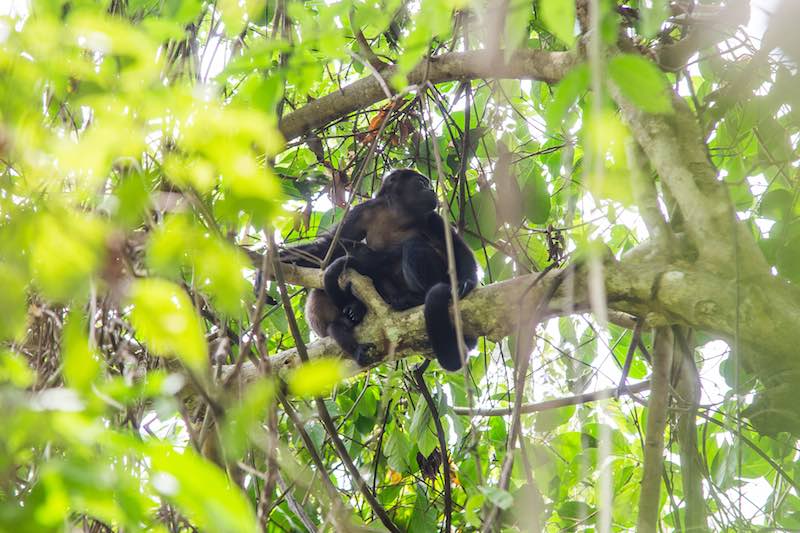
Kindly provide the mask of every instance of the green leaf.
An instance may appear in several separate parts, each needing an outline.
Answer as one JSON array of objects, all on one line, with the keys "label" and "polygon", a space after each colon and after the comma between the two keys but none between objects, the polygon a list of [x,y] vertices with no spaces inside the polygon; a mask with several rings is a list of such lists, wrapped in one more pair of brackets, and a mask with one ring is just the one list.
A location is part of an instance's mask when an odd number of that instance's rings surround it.
[{"label": "green leaf", "polygon": [[639,3],[639,9],[641,17],[640,30],[644,37],[653,37],[657,34],[668,15],[668,4],[667,0],[651,0],[651,7],[644,3]]},{"label": "green leaf", "polygon": [[422,438],[422,433],[427,430],[429,421],[431,420],[431,415],[426,403],[423,401],[418,401],[409,428],[409,435],[412,441],[417,441]]},{"label": "green leaf", "polygon": [[0,263],[0,301],[0,340],[13,340],[18,339],[24,334],[27,321],[27,307],[26,280],[22,272],[8,264]]},{"label": "green leaf", "polygon": [[23,356],[14,352],[3,349],[0,353],[0,384],[9,383],[14,386],[20,388],[26,388],[35,383],[36,377]]},{"label": "green leaf", "polygon": [[88,327],[79,311],[74,308],[69,314],[65,322],[62,335],[63,365],[63,374],[66,382],[69,386],[85,393],[89,391],[92,384],[100,373],[99,361],[90,346],[87,333]]},{"label": "green leaf", "polygon": [[574,0],[540,0],[540,15],[543,22],[550,32],[570,47],[575,43],[575,25],[576,13]]},{"label": "green leaf", "polygon": [[671,97],[672,93],[665,75],[660,71],[656,65],[640,56],[631,54],[623,54],[613,57],[608,63],[608,73],[613,81],[626,98],[645,112],[656,114],[669,114],[673,113]]},{"label": "green leaf", "polygon": [[326,395],[341,381],[347,376],[347,365],[342,359],[328,357],[311,360],[294,369],[287,378],[289,389],[294,395],[302,397],[314,397]]},{"label": "green leaf", "polygon": [[217,467],[201,457],[189,447],[181,453],[166,445],[155,445],[151,449],[152,471],[151,482],[155,490],[175,505],[198,527],[209,531],[232,532],[256,532],[260,531],[256,517],[248,500],[236,485],[230,483],[224,473]]},{"label": "green leaf", "polygon": [[435,506],[431,504],[426,497],[425,492],[421,490],[417,490],[414,506],[408,525],[407,531],[410,533],[425,533],[437,530],[436,518],[438,513]]},{"label": "green leaf", "polygon": [[774,189],[769,191],[762,197],[758,211],[761,216],[775,220],[784,220],[791,212],[793,200],[793,196],[791,192],[785,189]]},{"label": "green leaf", "polygon": [[549,131],[556,132],[560,130],[562,122],[569,110],[580,96],[588,89],[589,83],[589,71],[586,64],[581,64],[570,71],[556,86],[554,96],[552,100],[545,109],[545,117]]},{"label": "green leaf", "polygon": [[468,228],[486,239],[492,239],[498,231],[497,220],[497,215],[493,198],[490,190],[485,189],[480,191],[472,197],[472,206],[466,206],[465,222]]},{"label": "green leaf", "polygon": [[387,457],[387,463],[393,469],[403,474],[409,473],[411,464],[409,458],[412,450],[412,446],[407,434],[398,428],[395,428],[388,436],[385,446],[385,453]]},{"label": "green leaf", "polygon": [[504,50],[505,60],[507,63],[513,54],[527,39],[529,35],[528,27],[530,18],[530,2],[517,0],[508,2],[505,20],[504,40],[505,44]]},{"label": "green leaf", "polygon": [[485,500],[485,496],[482,494],[472,494],[467,500],[465,508],[465,518],[469,524],[476,528],[480,528],[483,523],[480,517],[480,512]]},{"label": "green leaf", "polygon": [[131,289],[130,302],[134,306],[131,312],[131,321],[138,337],[142,339],[155,354],[162,356],[177,356],[189,367],[197,371],[204,371],[208,364],[207,349],[202,325],[187,294],[177,285],[161,279],[144,279],[135,281]]},{"label": "green leaf", "polygon": [[545,179],[537,165],[531,165],[529,170],[522,178],[523,187],[522,191],[524,211],[526,216],[531,223],[538,224],[545,224],[549,218],[551,207],[551,200]]},{"label": "green leaf", "polygon": [[535,429],[536,433],[539,434],[546,433],[554,430],[562,425],[568,423],[575,411],[575,406],[569,406],[558,409],[554,409],[541,412],[536,414]]},{"label": "green leaf", "polygon": [[504,510],[510,508],[513,503],[513,497],[509,492],[493,486],[484,487],[480,487],[480,491],[496,506]]}]

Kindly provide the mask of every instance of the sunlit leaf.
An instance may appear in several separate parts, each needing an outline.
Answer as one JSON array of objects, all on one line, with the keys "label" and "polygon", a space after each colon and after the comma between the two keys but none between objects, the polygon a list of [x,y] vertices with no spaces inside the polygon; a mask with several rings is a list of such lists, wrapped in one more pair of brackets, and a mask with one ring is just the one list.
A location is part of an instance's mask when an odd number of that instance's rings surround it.
[{"label": "sunlit leaf", "polygon": [[54,300],[63,301],[80,294],[86,294],[92,275],[100,265],[105,228],[100,221],[90,216],[74,213],[47,214],[39,216],[32,238],[30,261],[35,280],[38,286],[46,296]]},{"label": "sunlit leaf", "polygon": [[1,289],[0,298],[0,339],[16,339],[23,333],[27,320],[27,310],[26,279],[22,272],[7,264],[0,263],[0,285]]},{"label": "sunlit leaf", "polygon": [[260,532],[253,509],[241,491],[227,479],[223,471],[199,456],[190,447],[181,452],[166,446],[153,446],[150,454],[152,461],[152,474],[151,483],[156,491],[174,504],[199,527],[211,531]]},{"label": "sunlit leaf", "polygon": [[11,351],[3,350],[0,353],[0,383],[9,383],[20,388],[27,388],[35,382],[35,375],[29,366],[25,358],[21,355]]},{"label": "sunlit leaf", "polygon": [[287,379],[288,386],[292,394],[303,397],[310,397],[319,396],[327,393],[337,384],[347,376],[347,366],[343,360],[335,358],[321,358],[312,360],[299,366],[291,372]]},{"label": "sunlit leaf", "polygon": [[73,309],[66,321],[62,335],[63,365],[64,378],[68,385],[80,391],[87,392],[94,381],[100,373],[100,366],[95,354],[89,344],[89,338],[86,332],[87,326],[79,312]]},{"label": "sunlit leaf", "polygon": [[202,325],[187,294],[178,286],[168,281],[157,279],[144,279],[135,281],[131,289],[130,301],[133,306],[131,313],[131,320],[137,334],[155,354],[163,356],[176,356],[192,369],[199,371],[204,370],[208,364],[207,349]]}]

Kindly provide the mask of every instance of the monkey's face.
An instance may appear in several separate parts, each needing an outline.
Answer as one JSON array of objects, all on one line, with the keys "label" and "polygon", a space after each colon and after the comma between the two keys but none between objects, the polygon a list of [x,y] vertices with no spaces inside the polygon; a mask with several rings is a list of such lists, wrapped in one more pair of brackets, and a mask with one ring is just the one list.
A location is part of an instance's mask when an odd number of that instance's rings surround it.
[{"label": "monkey's face", "polygon": [[423,215],[436,209],[438,203],[436,194],[433,190],[429,178],[411,169],[399,169],[390,171],[384,178],[378,196],[386,198],[390,204],[395,205],[414,215]]}]

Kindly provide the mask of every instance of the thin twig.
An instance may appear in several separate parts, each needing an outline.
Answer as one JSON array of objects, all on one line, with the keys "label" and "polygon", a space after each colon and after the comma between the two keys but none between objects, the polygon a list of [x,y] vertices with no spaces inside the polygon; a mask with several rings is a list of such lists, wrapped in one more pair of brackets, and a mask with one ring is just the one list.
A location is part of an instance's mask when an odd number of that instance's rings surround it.
[{"label": "thin twig", "polygon": [[445,533],[451,532],[452,510],[452,493],[449,458],[443,425],[442,425],[439,412],[424,379],[424,372],[430,364],[431,360],[427,359],[415,368],[414,374],[418,387],[431,413],[437,435],[443,466],[444,507],[445,521]]},{"label": "thin twig", "polygon": [[[336,428],[322,399],[318,397],[315,402],[319,418],[331,439],[334,448],[348,471],[352,480],[386,528],[390,531],[400,533],[400,529],[395,525],[384,508],[373,494],[361,475],[338,435]],[[278,259],[277,250],[272,233],[267,231],[268,243],[268,252],[271,256],[274,272],[290,330],[294,339],[300,359],[305,363],[309,360],[305,344],[303,340],[292,309],[282,272],[282,266]]]},{"label": "thin twig", "polygon": [[[571,405],[577,405],[614,398],[618,396],[620,390],[616,387],[597,391],[534,403],[524,404],[520,407],[520,414],[528,414],[552,410]],[[507,416],[512,414],[514,407],[486,408],[479,408],[473,409],[459,406],[452,409],[456,415],[479,416]],[[626,387],[621,394],[633,394],[645,391],[650,388],[650,381],[646,380]]]}]

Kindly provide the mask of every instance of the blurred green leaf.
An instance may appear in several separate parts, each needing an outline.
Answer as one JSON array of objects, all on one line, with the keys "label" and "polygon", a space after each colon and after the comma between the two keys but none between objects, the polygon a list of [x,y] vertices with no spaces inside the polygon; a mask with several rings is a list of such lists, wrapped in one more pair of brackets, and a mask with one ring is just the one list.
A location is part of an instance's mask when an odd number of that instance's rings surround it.
[{"label": "blurred green leaf", "polygon": [[87,293],[91,277],[100,266],[103,253],[102,249],[106,227],[98,220],[90,216],[71,212],[64,213],[44,213],[40,215],[32,231],[30,257],[31,269],[37,285],[45,296],[55,301],[65,301],[73,297]]},{"label": "blurred green leaf", "polygon": [[157,356],[178,356],[189,368],[202,373],[208,365],[207,349],[203,327],[195,312],[189,297],[179,286],[165,280],[155,279],[143,279],[135,281],[130,290],[130,302],[133,306],[131,313],[131,321],[138,335]]},{"label": "blurred green leaf", "polygon": [[27,309],[26,280],[23,273],[10,265],[0,262],[0,285],[3,289],[0,293],[0,335],[0,340],[17,340],[24,332],[27,321]]},{"label": "blurred green leaf", "polygon": [[35,375],[23,356],[14,352],[6,350],[0,350],[0,384],[4,383],[8,383],[19,388],[26,388],[32,385],[35,381]]},{"label": "blurred green leaf", "polygon": [[611,78],[627,99],[646,112],[657,114],[669,114],[673,113],[671,97],[671,90],[665,75],[651,62],[640,56],[629,54],[622,54],[612,57],[608,64],[608,72]]},{"label": "blurred green leaf", "polygon": [[510,508],[513,503],[513,498],[511,494],[506,491],[493,486],[486,486],[484,487],[480,487],[481,492],[485,495],[487,499],[500,508],[505,510]]},{"label": "blurred green leaf", "polygon": [[557,84],[553,99],[545,109],[545,116],[549,131],[555,132],[560,130],[562,121],[570,108],[583,93],[588,89],[589,83],[589,72],[587,64],[581,64],[574,68]]},{"label": "blurred green leaf", "polygon": [[326,394],[336,385],[347,376],[347,365],[342,359],[334,358],[320,358],[308,361],[293,369],[287,378],[287,383],[292,394],[301,397],[314,397]]},{"label": "blurred green leaf", "polygon": [[569,46],[573,45],[575,41],[575,25],[576,13],[574,0],[540,0],[539,4],[540,14],[541,18],[545,25],[556,37]]},{"label": "blurred green leaf", "polygon": [[100,366],[96,355],[89,345],[89,339],[86,332],[88,327],[79,311],[73,309],[65,322],[62,337],[63,365],[63,372],[66,383],[71,387],[85,393],[89,391],[92,384],[97,378],[100,373]]},{"label": "blurred green leaf", "polygon": [[181,453],[167,446],[151,446],[152,473],[151,484],[156,491],[174,504],[199,527],[210,531],[231,532],[255,532],[260,531],[256,517],[250,504],[238,487],[230,483],[223,472],[188,448]]}]

